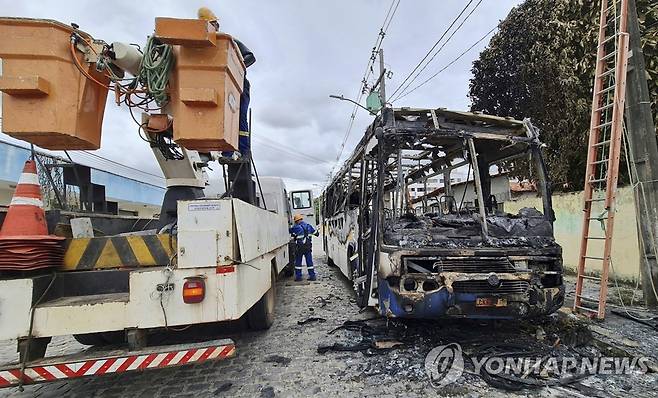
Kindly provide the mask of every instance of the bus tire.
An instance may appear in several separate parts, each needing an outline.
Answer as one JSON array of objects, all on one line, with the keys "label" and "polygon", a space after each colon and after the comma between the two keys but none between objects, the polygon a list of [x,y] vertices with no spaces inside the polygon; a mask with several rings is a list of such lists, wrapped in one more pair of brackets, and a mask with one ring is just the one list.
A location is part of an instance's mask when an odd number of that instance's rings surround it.
[{"label": "bus tire", "polygon": [[253,307],[247,311],[247,322],[250,329],[255,330],[266,330],[270,328],[274,321],[274,312],[276,292],[276,275],[273,269],[271,275],[271,279],[272,283],[270,288]]}]

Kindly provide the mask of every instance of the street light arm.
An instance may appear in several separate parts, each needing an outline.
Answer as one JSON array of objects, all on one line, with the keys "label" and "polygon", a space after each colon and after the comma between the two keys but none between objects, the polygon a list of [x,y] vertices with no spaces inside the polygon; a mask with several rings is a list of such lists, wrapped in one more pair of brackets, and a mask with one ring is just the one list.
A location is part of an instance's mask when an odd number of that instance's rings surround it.
[{"label": "street light arm", "polygon": [[352,103],[368,112],[368,113],[372,114],[372,112],[367,108],[363,106],[357,102],[351,99],[347,98],[346,99],[343,95],[337,96],[339,95],[329,95],[330,98],[339,99],[337,100],[346,101]]}]

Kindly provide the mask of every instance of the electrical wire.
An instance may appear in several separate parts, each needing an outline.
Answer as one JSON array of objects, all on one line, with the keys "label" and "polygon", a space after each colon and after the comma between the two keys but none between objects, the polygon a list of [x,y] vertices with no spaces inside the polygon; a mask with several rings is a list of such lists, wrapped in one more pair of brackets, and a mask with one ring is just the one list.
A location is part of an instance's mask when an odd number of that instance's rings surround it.
[{"label": "electrical wire", "polygon": [[437,72],[421,83],[410,90],[405,92],[402,92],[394,99],[390,101],[393,102],[403,98],[407,96],[423,86],[443,72],[448,69],[488,37],[492,33],[497,29],[498,29],[498,25],[489,31],[477,41],[458,56],[442,68]]},{"label": "electrical wire", "polygon": [[328,160],[321,159],[307,154],[299,152],[293,148],[282,145],[269,140],[264,140],[263,137],[253,137],[255,141],[264,146],[277,151],[283,152],[289,156],[302,160],[306,162],[327,163],[332,163],[332,161]]},{"label": "electrical wire", "polygon": [[[630,181],[636,196],[638,195],[638,187],[640,188],[644,205],[643,207],[646,219],[651,219],[648,208],[648,203],[644,186],[644,182],[639,180],[639,175],[636,164],[630,161],[630,155],[629,146],[630,142],[628,138],[628,134],[625,123],[624,121],[622,131],[624,140],[625,156],[626,165],[629,173],[629,179]],[[651,284],[651,288],[657,300],[658,298],[658,292],[655,285],[650,267],[650,263],[646,252],[641,246],[640,249],[644,256],[646,266],[648,267],[647,271]],[[649,229],[651,241],[656,242],[656,240],[652,228]],[[658,258],[658,249],[655,244],[653,246],[654,258]],[[644,242],[643,232],[641,228],[637,228],[640,235],[640,242]]]},{"label": "electrical wire", "polygon": [[90,152],[85,150],[80,150],[82,151],[75,151],[78,153],[83,153],[85,154],[106,162],[139,172],[143,174],[159,178],[162,178],[162,176],[129,166],[110,159],[104,157]]},{"label": "electrical wire", "polygon": [[[398,95],[398,97],[411,86],[411,85],[422,73],[432,62],[436,57],[445,47],[459,30],[463,27],[466,22],[479,7],[484,0],[480,0],[470,12],[466,16],[457,27],[445,41],[442,45],[432,56],[425,64],[416,75]],[[394,101],[394,99],[390,101]]]},{"label": "electrical wire", "polygon": [[442,34],[439,38],[425,55],[407,76],[403,81],[394,91],[391,95],[393,98],[411,77],[421,66],[426,59],[431,55],[434,50],[457,22],[470,6],[474,0],[469,0],[469,1],[456,17],[453,20],[446,30]]},{"label": "electrical wire", "polygon": [[70,49],[74,63],[79,71],[89,80],[106,89],[111,91],[115,90],[113,88],[99,81],[88,73],[83,67],[81,63],[76,54],[75,46],[73,40],[72,40],[70,44]]},{"label": "electrical wire", "polygon": [[23,386],[25,379],[25,372],[26,364],[28,360],[29,350],[33,336],[34,319],[35,313],[35,309],[41,302],[46,296],[49,292],[55,281],[57,277],[57,272],[53,272],[52,277],[49,283],[46,288],[37,300],[31,305],[30,310],[30,320],[29,324],[27,340],[23,350],[22,351],[23,357],[20,362],[21,362],[20,371],[20,377],[18,386],[18,390],[22,392],[24,391]]},{"label": "electrical wire", "polygon": [[[150,173],[137,168],[126,165],[102,156],[83,150],[77,150],[73,151],[62,151],[65,155],[70,163],[85,165],[99,171],[112,174],[117,174],[110,171],[98,168],[104,165],[98,162],[98,159],[114,166],[119,166],[129,170],[138,172],[147,176],[154,177],[159,180],[163,180],[163,177],[156,174]],[[35,153],[62,161],[67,161],[59,155],[36,150]],[[132,178],[121,175],[121,177],[136,181],[142,183],[154,186],[158,188],[163,188],[161,185],[136,178]],[[31,149],[17,143],[11,142],[0,138],[0,143],[27,150]],[[76,161],[71,158],[69,152],[74,152],[77,158],[81,158]]]},{"label": "electrical wire", "polygon": [[[236,185],[234,181],[230,186],[228,190],[222,194],[219,198],[221,199],[228,198],[226,197],[232,198],[233,192]],[[237,171],[235,175],[235,176],[236,181],[239,177],[242,171],[245,162],[240,162],[240,164]]]},{"label": "electrical wire", "polygon": [[[167,90],[169,75],[174,64],[173,46],[162,43],[152,36],[148,38],[146,47],[144,52],[139,50],[142,56],[137,76],[125,78],[117,76],[111,66],[114,57],[111,46],[103,42],[103,50],[99,53],[93,46],[91,42],[76,30],[71,34],[70,51],[75,65],[83,76],[107,90],[115,92],[117,105],[124,103],[132,112],[132,108],[137,108],[149,113],[153,111],[160,111],[169,101]],[[76,45],[86,45],[89,52],[93,52],[96,58],[96,70],[104,72],[103,76],[109,80],[108,84],[103,83],[90,74],[83,66],[76,53]],[[133,117],[137,125],[142,125]],[[162,145],[162,149],[166,149],[167,145]]]},{"label": "electrical wire", "polygon": [[368,79],[371,73],[377,55],[381,49],[382,44],[388,30],[400,4],[400,0],[393,0],[390,6],[380,29],[363,76],[357,95],[357,99],[352,111],[347,129],[340,146],[340,148],[333,165],[328,176],[330,179],[335,169],[339,162],[350,134],[353,127],[357,112],[359,108],[358,104],[359,104],[365,93],[367,86]]},{"label": "electrical wire", "polygon": [[254,170],[255,177],[259,190],[264,210],[268,210],[266,201],[263,192],[261,184],[259,177],[254,160],[253,159],[252,153],[250,150],[249,154],[250,160]]},{"label": "electrical wire", "polygon": [[[160,188],[162,188],[161,184],[164,177],[149,173],[133,167],[122,164],[100,156],[89,153],[85,153],[85,151],[67,151],[69,152],[73,152],[78,160],[76,161],[70,160],[72,163],[84,165],[103,172],[118,175],[117,172],[110,171],[101,169],[100,167],[106,167],[109,169],[119,166],[123,167],[126,170],[134,171],[143,174],[143,176],[138,176],[134,174],[131,177],[121,174],[120,177],[130,179],[142,183],[154,186]],[[157,178],[158,182],[153,181],[153,178]],[[105,163],[97,161],[102,159]]]}]

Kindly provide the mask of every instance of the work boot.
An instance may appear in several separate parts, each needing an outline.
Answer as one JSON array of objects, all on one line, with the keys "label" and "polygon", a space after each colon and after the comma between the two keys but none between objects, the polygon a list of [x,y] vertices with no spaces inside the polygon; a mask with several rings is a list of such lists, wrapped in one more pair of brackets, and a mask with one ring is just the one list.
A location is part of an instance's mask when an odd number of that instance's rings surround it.
[{"label": "work boot", "polygon": [[302,277],[300,276],[296,276],[294,279],[295,282],[298,282],[302,281]]},{"label": "work boot", "polygon": [[316,281],[316,275],[309,275],[308,280],[309,281]]}]

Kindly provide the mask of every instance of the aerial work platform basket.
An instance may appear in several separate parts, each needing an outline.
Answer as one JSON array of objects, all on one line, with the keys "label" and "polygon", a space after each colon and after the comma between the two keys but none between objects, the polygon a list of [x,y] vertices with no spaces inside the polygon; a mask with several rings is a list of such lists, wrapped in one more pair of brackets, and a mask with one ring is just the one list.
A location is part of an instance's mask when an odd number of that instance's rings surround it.
[{"label": "aerial work platform basket", "polygon": [[[97,82],[90,80],[79,70],[72,53],[70,36],[75,28],[53,20],[3,17],[0,21],[0,57],[3,61],[0,88],[2,95],[2,132],[21,140],[52,150],[96,149],[100,148],[101,128],[108,89],[108,79],[96,70],[92,64],[84,62],[84,55],[75,49],[73,51],[79,59],[83,71],[95,78]],[[94,40],[85,33],[78,31],[80,35],[89,41]]]},{"label": "aerial work platform basket", "polygon": [[204,29],[192,29],[198,25],[202,28],[208,25],[206,21],[165,18],[156,18],[156,36],[160,41],[174,45],[176,63],[170,79],[170,107],[174,125],[174,139],[176,143],[188,149],[203,151],[228,151],[237,150],[239,126],[240,101],[246,69],[238,48],[232,37],[223,33],[215,33],[212,28],[208,28],[208,38],[202,35]]}]

